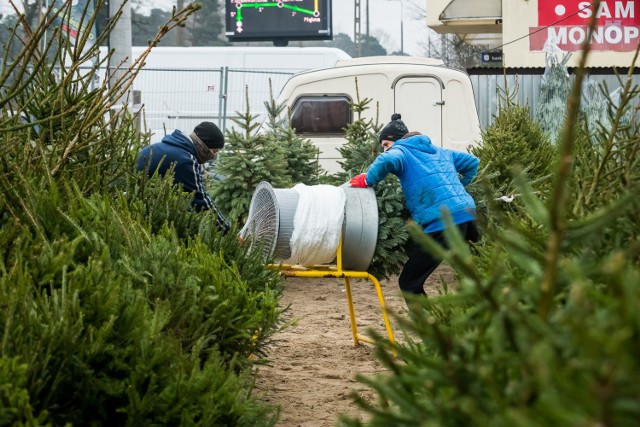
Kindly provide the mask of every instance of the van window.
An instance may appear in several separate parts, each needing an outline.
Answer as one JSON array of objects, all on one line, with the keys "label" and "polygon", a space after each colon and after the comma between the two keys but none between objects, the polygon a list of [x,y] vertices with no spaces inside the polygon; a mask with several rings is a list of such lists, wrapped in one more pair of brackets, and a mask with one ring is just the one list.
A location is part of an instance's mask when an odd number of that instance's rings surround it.
[{"label": "van window", "polygon": [[297,134],[332,135],[344,135],[346,126],[352,122],[352,113],[350,108],[350,99],[346,96],[305,96],[297,99],[294,104],[292,110],[291,127],[295,129]]}]

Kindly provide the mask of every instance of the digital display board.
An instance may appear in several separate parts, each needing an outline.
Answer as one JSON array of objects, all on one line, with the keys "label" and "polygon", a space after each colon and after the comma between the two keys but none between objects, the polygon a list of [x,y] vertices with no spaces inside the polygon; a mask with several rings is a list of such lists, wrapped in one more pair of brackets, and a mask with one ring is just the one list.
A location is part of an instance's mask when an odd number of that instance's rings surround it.
[{"label": "digital display board", "polygon": [[226,30],[225,34],[230,41],[272,41],[276,44],[285,44],[289,40],[323,40],[332,39],[331,0],[278,0],[274,1],[254,0],[225,0],[225,18]]}]

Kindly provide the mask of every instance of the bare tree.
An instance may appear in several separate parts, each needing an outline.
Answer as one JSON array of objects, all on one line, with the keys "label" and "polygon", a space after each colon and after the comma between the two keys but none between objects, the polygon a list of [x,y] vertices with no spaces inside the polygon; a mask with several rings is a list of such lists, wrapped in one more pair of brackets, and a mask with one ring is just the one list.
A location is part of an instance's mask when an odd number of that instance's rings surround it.
[{"label": "bare tree", "polygon": [[[429,28],[426,39],[419,44],[424,50],[426,56],[438,59],[442,59],[445,65],[453,68],[464,69],[478,65],[481,61],[481,52],[487,49],[487,46],[473,45],[466,42],[463,37],[457,34],[439,34]],[[412,16],[416,19],[422,19],[426,21],[427,14],[424,6],[416,4],[412,1],[408,1],[408,7],[411,11]]]}]

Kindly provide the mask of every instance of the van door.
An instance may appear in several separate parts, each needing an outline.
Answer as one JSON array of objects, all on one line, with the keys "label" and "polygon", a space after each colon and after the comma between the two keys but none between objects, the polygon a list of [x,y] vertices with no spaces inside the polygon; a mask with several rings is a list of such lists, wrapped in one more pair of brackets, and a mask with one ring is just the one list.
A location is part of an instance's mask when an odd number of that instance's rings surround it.
[{"label": "van door", "polygon": [[442,128],[442,110],[443,104],[442,83],[438,78],[431,76],[419,76],[411,75],[399,77],[393,84],[394,94],[394,112],[401,114],[402,120],[410,131],[418,131],[430,137],[434,145],[443,147]]}]

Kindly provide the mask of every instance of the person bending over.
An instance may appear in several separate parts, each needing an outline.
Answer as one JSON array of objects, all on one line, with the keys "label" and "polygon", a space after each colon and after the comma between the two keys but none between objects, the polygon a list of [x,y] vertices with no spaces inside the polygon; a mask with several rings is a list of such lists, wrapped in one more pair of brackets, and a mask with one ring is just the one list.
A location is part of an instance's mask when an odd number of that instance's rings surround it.
[{"label": "person bending over", "polygon": [[142,149],[138,155],[136,167],[137,171],[146,171],[150,178],[156,172],[162,176],[173,166],[174,170],[174,183],[180,184],[183,190],[194,195],[191,204],[194,211],[213,210],[216,214],[218,227],[225,233],[230,229],[230,225],[209,196],[205,186],[205,175],[203,164],[208,161],[216,159],[217,153],[224,148],[224,136],[220,129],[212,122],[205,121],[196,126],[189,136],[176,129],[172,134],[166,136],[159,142],[149,145]]},{"label": "person bending over", "polygon": [[[409,133],[399,114],[393,114],[391,120],[380,132],[379,139],[384,151],[378,156],[365,173],[350,179],[351,187],[363,187],[374,186],[380,182],[390,173],[398,176],[406,200],[406,204],[413,220],[421,226],[425,232],[441,245],[447,247],[443,232],[446,226],[443,216],[443,210],[448,211],[454,223],[467,241],[474,242],[479,241],[479,234],[476,223],[475,202],[465,188],[477,173],[479,162],[478,158],[468,153],[440,148],[433,145],[430,138],[417,132]],[[399,277],[399,286],[408,303],[407,294],[426,295],[423,284],[443,260],[427,252],[414,241],[408,246],[408,258]]]}]

